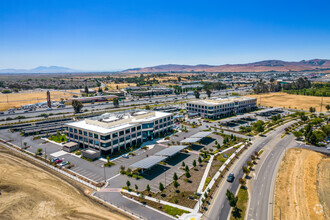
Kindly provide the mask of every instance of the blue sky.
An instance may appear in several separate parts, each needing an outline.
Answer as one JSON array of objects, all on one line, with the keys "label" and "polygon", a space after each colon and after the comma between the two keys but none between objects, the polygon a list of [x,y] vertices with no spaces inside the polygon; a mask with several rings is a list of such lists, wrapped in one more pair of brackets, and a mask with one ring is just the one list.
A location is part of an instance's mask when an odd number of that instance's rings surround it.
[{"label": "blue sky", "polygon": [[173,63],[178,64],[212,64],[217,65],[231,63],[244,63],[268,59],[279,59],[291,61],[318,58],[330,58],[330,0],[298,1],[283,0],[272,1],[242,0],[210,1],[134,0],[129,1],[121,0],[0,0],[0,69],[7,68],[33,68],[37,66],[58,65],[83,70],[113,70]]}]

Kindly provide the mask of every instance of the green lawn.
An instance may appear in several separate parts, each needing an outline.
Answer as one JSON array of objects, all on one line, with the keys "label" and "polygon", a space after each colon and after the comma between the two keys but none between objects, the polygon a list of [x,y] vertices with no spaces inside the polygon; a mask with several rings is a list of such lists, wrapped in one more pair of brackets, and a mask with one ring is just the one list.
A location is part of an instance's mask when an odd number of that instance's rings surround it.
[{"label": "green lawn", "polygon": [[167,205],[164,205],[164,210],[166,213],[175,217],[180,216],[185,213],[189,213],[189,212],[178,208]]},{"label": "green lawn", "polygon": [[67,140],[67,138],[65,134],[61,135],[55,135],[50,137],[49,140],[56,141],[54,142],[60,143],[68,141]]},{"label": "green lawn", "polygon": [[233,220],[241,219],[243,220],[245,216],[247,206],[248,202],[248,193],[247,189],[243,188],[240,188],[238,192],[238,200],[237,205],[238,209],[240,209],[239,213],[239,217],[234,217],[233,213],[231,213],[231,215],[230,219]]}]

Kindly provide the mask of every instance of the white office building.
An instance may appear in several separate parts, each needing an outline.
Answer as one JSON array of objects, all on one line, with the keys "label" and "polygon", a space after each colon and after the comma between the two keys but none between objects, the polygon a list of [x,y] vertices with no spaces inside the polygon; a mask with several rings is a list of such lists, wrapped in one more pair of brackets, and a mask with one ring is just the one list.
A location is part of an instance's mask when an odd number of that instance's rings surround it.
[{"label": "white office building", "polygon": [[256,109],[256,105],[257,99],[250,97],[238,97],[234,97],[216,98],[215,99],[191,101],[186,104],[186,110],[190,113],[198,113],[198,115],[204,118],[212,119],[216,119],[233,115],[237,113],[249,112],[250,111]]},{"label": "white office building", "polygon": [[151,140],[157,136],[164,135],[172,130],[173,122],[173,113],[168,113],[156,111],[138,110],[133,110],[133,111],[113,113],[108,113],[95,117],[79,121],[68,123],[66,125],[67,138],[71,141],[78,143],[80,148],[91,148],[100,150],[102,155],[112,154],[129,147],[138,145],[145,141]]}]

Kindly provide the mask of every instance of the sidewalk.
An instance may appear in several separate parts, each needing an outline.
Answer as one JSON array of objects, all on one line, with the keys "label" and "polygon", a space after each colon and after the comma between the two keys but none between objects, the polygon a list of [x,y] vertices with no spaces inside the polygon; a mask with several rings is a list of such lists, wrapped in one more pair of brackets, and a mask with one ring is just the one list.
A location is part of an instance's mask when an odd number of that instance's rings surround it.
[{"label": "sidewalk", "polygon": [[[164,205],[168,205],[174,207],[187,211],[192,212],[190,213],[194,212],[194,210],[190,208],[172,203],[161,200],[156,199],[148,196],[144,196],[145,199],[156,202],[158,203],[158,202]],[[141,194],[138,194],[134,192],[130,192],[127,190],[124,189],[121,191],[138,197]]]}]

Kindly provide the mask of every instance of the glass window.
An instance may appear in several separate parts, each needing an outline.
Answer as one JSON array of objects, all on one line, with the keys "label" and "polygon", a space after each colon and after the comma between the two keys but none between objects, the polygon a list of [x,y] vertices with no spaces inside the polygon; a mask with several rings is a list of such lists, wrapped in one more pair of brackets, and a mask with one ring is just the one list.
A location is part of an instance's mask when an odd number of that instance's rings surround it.
[{"label": "glass window", "polygon": [[73,134],[70,134],[70,138],[73,138]]},{"label": "glass window", "polygon": [[124,131],[120,131],[119,133],[119,137],[120,136],[124,135]]},{"label": "glass window", "polygon": [[112,144],[110,142],[108,143],[101,143],[101,146],[104,147],[108,147]]},{"label": "glass window", "polygon": [[124,138],[120,138],[119,142],[124,142]]},{"label": "glass window", "polygon": [[88,142],[88,139],[86,138],[84,138],[84,142]]},{"label": "glass window", "polygon": [[94,134],[94,138],[97,139],[98,139],[98,134]]},{"label": "glass window", "polygon": [[107,135],[105,136],[102,135],[100,136],[101,140],[109,140],[110,139],[110,135]]},{"label": "glass window", "polygon": [[144,129],[153,128],[153,123],[146,123],[148,124],[143,124],[142,127]]},{"label": "glass window", "polygon": [[113,133],[112,136],[112,138],[117,138],[118,137],[118,133]]},{"label": "glass window", "polygon": [[81,135],[82,134],[82,130],[79,130],[79,134]]},{"label": "glass window", "polygon": [[74,135],[74,139],[76,139],[77,141],[78,137],[77,135],[76,135]]},{"label": "glass window", "polygon": [[130,133],[130,129],[126,129],[125,132],[125,134],[129,134]]},{"label": "glass window", "polygon": [[73,132],[73,130],[74,129],[70,128],[70,132]]},{"label": "glass window", "polygon": [[79,139],[80,141],[84,139],[83,138],[82,136],[79,136]]},{"label": "glass window", "polygon": [[141,130],[141,125],[139,125],[138,127],[137,125],[137,130]]},{"label": "glass window", "polygon": [[138,131],[137,136],[141,136],[141,132],[139,132]]},{"label": "glass window", "polygon": [[131,132],[135,132],[136,130],[136,128],[134,126],[132,129],[131,127]]},{"label": "glass window", "polygon": [[155,122],[156,126],[158,124],[158,120],[156,120]]},{"label": "glass window", "polygon": [[89,137],[93,137],[93,135],[90,131],[89,133]]},{"label": "glass window", "polygon": [[116,139],[117,140],[113,140],[113,145],[114,145],[118,143],[118,140]]},{"label": "glass window", "polygon": [[126,135],[126,140],[129,140],[130,139],[130,135],[128,135],[127,137]]},{"label": "glass window", "polygon": [[159,129],[158,128],[158,126],[155,126],[155,130]]},{"label": "glass window", "polygon": [[96,140],[95,139],[94,144],[98,146],[99,145],[99,141]]},{"label": "glass window", "polygon": [[93,140],[91,139],[89,139],[89,143],[92,144],[93,144]]},{"label": "glass window", "polygon": [[132,138],[135,138],[136,136],[135,132],[133,135],[132,133]]},{"label": "glass window", "polygon": [[77,133],[77,129],[74,129],[74,133]]},{"label": "glass window", "polygon": [[86,135],[87,137],[87,132],[86,131],[83,132],[85,137]]}]

